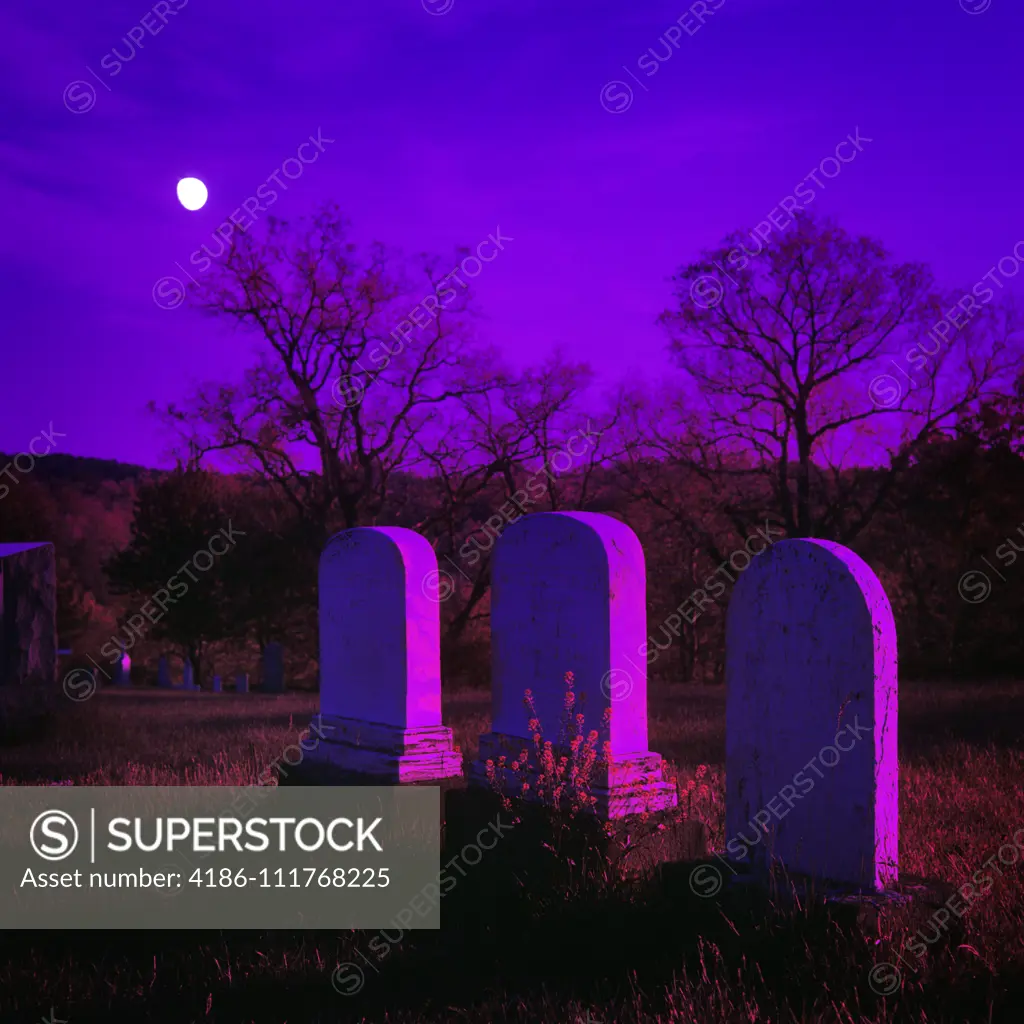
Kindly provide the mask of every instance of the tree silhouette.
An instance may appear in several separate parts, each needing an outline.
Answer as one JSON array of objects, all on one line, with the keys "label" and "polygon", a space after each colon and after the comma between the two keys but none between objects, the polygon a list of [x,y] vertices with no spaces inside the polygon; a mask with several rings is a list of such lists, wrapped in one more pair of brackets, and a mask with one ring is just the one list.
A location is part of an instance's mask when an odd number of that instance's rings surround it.
[{"label": "tree silhouette", "polygon": [[[678,305],[660,318],[670,333],[670,351],[686,376],[687,387],[680,400],[689,406],[674,432],[653,424],[653,446],[660,454],[725,483],[726,511],[740,530],[753,528],[768,506],[782,521],[789,536],[825,537],[849,544],[864,530],[915,456],[936,430],[950,430],[961,415],[1005,390],[1021,353],[1016,309],[998,300],[979,305],[956,332],[935,333],[934,326],[956,306],[957,295],[939,295],[924,265],[894,262],[878,241],[850,235],[828,220],[820,223],[806,213],[797,216],[791,228],[749,254],[739,233],[675,275]],[[878,467],[872,474],[849,472],[857,465]]]},{"label": "tree silhouette", "polygon": [[[130,614],[123,617],[122,627],[129,650],[138,635],[171,641],[192,663],[197,684],[202,678],[203,655],[206,644],[233,636],[229,596],[225,583],[223,560],[245,558],[237,544],[224,544],[225,531],[233,532],[238,523],[233,523],[223,480],[205,471],[180,467],[162,479],[144,484],[139,490],[129,546],[109,559],[105,566],[114,592],[130,595]],[[198,564],[193,561],[198,552],[211,552],[211,538],[222,537],[214,550],[224,555],[203,557]],[[132,629],[130,615],[135,615],[139,629]]]}]

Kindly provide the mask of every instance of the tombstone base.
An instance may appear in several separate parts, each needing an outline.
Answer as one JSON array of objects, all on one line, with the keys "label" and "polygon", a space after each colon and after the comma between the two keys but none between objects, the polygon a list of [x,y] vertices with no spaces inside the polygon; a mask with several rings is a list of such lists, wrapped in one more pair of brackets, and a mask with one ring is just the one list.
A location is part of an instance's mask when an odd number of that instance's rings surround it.
[{"label": "tombstone base", "polygon": [[[612,761],[605,772],[595,773],[588,790],[596,800],[592,807],[593,813],[603,820],[614,820],[641,814],[665,811],[677,806],[678,796],[676,786],[663,778],[661,755],[646,751],[620,756]],[[486,763],[489,759],[495,763],[504,755],[508,764],[516,759],[524,748],[533,751],[532,740],[499,733],[488,733],[481,736],[478,759],[470,763],[468,778],[472,786],[490,787]],[[506,795],[519,797],[522,778],[509,770],[510,782],[516,789]],[[532,759],[530,769],[523,778],[534,780],[536,775]],[[556,750],[556,757],[562,755]]]},{"label": "tombstone base", "polygon": [[414,783],[458,777],[462,775],[462,753],[454,748],[452,730],[444,726],[421,727],[408,729],[321,714],[317,719],[324,736],[303,760],[303,776],[311,782],[320,775],[323,779],[352,776],[378,780],[378,783]]},{"label": "tombstone base", "polygon": [[[820,909],[839,925],[861,933],[892,934],[892,917],[905,917],[913,930],[935,916],[935,911],[956,896],[956,887],[949,883],[904,874],[890,887],[878,890],[788,873],[778,862],[766,870],[715,856],[695,862],[668,864],[662,868],[662,882],[666,896],[691,899],[690,894],[719,897],[734,909],[756,902],[777,908],[797,909],[802,913]],[[951,915],[949,934],[957,936],[958,919]]]}]

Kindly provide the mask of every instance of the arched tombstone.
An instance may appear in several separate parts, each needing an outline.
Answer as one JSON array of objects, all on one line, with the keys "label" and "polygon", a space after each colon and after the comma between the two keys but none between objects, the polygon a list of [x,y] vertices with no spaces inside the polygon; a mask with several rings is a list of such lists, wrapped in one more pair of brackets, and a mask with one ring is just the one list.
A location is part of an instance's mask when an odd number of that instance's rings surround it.
[{"label": "arched tombstone", "polygon": [[593,812],[607,820],[672,807],[678,802],[675,786],[662,777],[662,756],[649,750],[646,659],[640,654],[646,640],[646,579],[643,549],[631,528],[606,514],[555,512],[531,514],[511,524],[496,545],[492,571],[491,618],[492,644],[492,732],[481,736],[479,757],[471,766],[470,781],[478,786],[500,786],[510,795],[521,795],[523,778],[513,772],[488,778],[488,761],[495,765],[504,754],[508,766],[526,747],[534,764],[537,759],[524,701],[525,691],[530,690],[544,740],[552,741],[554,757],[571,756],[572,724],[568,721],[566,672],[574,673],[572,713],[583,713],[582,734],[596,729],[598,760],[589,784]]},{"label": "arched tombstone", "polygon": [[763,870],[774,859],[792,874],[877,892],[898,881],[897,649],[892,610],[880,582],[863,559],[841,545],[819,540],[791,539],[777,542],[757,557],[736,583],[727,616],[726,811],[726,854],[732,862]]},{"label": "arched tombstone", "polygon": [[284,671],[283,648],[279,642],[273,641],[267,643],[263,651],[262,668],[262,692],[278,694],[284,692]]},{"label": "arched tombstone", "polygon": [[173,687],[173,682],[170,673],[167,656],[161,655],[158,661],[158,680],[157,682],[158,688],[165,688],[169,689]]},{"label": "arched tombstone", "polygon": [[315,782],[317,765],[345,775],[392,782],[421,782],[459,776],[462,770],[462,755],[454,749],[452,731],[441,723],[440,614],[435,595],[438,573],[435,553],[427,540],[409,529],[369,527],[346,530],[334,536],[325,547],[319,565],[320,713],[317,726],[327,734],[303,762]]},{"label": "arched tombstone", "polygon": [[113,685],[120,687],[131,687],[131,682],[130,674],[131,668],[131,659],[124,647],[123,643],[120,644],[120,654],[114,664],[114,668]]}]

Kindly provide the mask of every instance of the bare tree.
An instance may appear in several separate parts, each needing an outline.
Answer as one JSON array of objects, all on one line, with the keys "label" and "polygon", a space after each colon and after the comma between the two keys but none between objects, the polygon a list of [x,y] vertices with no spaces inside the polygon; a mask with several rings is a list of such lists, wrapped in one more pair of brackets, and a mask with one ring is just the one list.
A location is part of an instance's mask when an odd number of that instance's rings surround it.
[{"label": "bare tree", "polygon": [[[587,367],[568,365],[557,355],[541,368],[516,375],[504,370],[494,354],[473,343],[469,287],[456,283],[435,257],[402,262],[378,245],[362,256],[346,239],[347,225],[333,206],[296,227],[271,219],[264,241],[241,232],[196,300],[208,314],[236,322],[261,342],[258,361],[238,385],[208,384],[184,407],[172,407],[164,414],[184,437],[193,466],[218,453],[228,453],[277,488],[297,514],[311,549],[318,552],[332,529],[397,521],[431,537],[445,573],[459,584],[445,608],[449,646],[458,639],[486,601],[495,524],[511,501],[524,511],[578,507],[585,501],[599,458],[601,427],[592,425],[574,408],[591,375]],[[575,433],[590,441],[577,440],[568,467],[560,454]],[[534,484],[525,500],[520,492],[527,477]]]},{"label": "bare tree", "polygon": [[470,622],[487,614],[480,610],[489,592],[491,555],[498,537],[511,522],[530,512],[581,509],[592,498],[597,470],[611,457],[608,442],[619,414],[615,405],[595,417],[584,413],[583,398],[593,378],[587,365],[567,363],[558,352],[543,365],[516,375],[498,373],[493,391],[464,393],[449,411],[453,418],[442,440],[420,450],[421,459],[430,464],[438,492],[436,506],[415,525],[432,538],[453,592],[446,636],[449,643],[457,642]]},{"label": "bare tree", "polygon": [[[768,508],[783,522],[789,536],[826,537],[849,543],[864,530],[926,439],[1005,386],[1018,353],[1016,312],[1003,302],[973,303],[973,315],[954,332],[933,330],[959,298],[937,296],[930,273],[922,264],[894,263],[879,242],[849,235],[836,225],[801,214],[790,229],[750,254],[737,234],[676,274],[678,307],[663,313],[673,356],[685,374],[684,390],[677,397],[675,425],[658,420],[664,402],[635,435],[631,449],[641,488],[652,496],[668,464],[683,467],[720,487],[723,511],[741,535],[756,526]],[[651,479],[642,478],[652,459],[659,462]]]},{"label": "bare tree", "polygon": [[332,204],[296,227],[271,217],[264,241],[241,231],[196,298],[198,306],[214,317],[231,320],[260,340],[259,362],[245,373],[241,383],[205,385],[186,407],[171,406],[165,415],[183,433],[196,461],[216,452],[229,452],[245,466],[274,483],[303,519],[312,545],[319,549],[335,522],[346,528],[375,522],[385,505],[392,474],[414,464],[426,439],[435,436],[443,405],[460,396],[483,393],[493,386],[483,371],[483,354],[473,345],[468,325],[470,298],[466,282],[454,283],[436,258],[421,257],[406,264],[377,244],[363,255],[347,239],[347,221]]}]

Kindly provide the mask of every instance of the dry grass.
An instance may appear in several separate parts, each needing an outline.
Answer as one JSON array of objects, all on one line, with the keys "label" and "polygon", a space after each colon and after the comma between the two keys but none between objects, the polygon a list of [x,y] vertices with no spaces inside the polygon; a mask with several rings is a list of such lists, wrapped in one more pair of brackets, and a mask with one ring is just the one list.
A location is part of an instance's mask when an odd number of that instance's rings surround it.
[{"label": "dry grass", "polygon": [[[994,884],[920,960],[905,952],[920,922],[898,914],[883,916],[877,928],[846,926],[809,910],[763,906],[743,908],[695,898],[645,899],[641,891],[522,893],[515,905],[500,904],[500,879],[488,878],[486,861],[445,899],[443,931],[408,936],[376,964],[367,959],[365,989],[348,999],[331,988],[331,973],[341,961],[362,963],[372,936],[365,933],[124,933],[6,935],[0,971],[0,1021],[37,1023],[51,1009],[73,1024],[89,1021],[324,1022],[359,1020],[399,1022],[600,1021],[803,1024],[807,1022],[985,1024],[1021,1019],[1024,994],[1024,867],[1019,859],[991,872]],[[77,784],[177,784],[232,785],[254,783],[305,728],[317,707],[311,695],[260,696],[105,693],[66,712],[50,742],[2,751],[3,782],[9,785],[71,780]],[[978,873],[1024,824],[1024,685],[905,686],[901,701],[901,863],[904,871],[960,885]],[[684,790],[700,764],[710,765],[698,810],[720,844],[725,693],[711,688],[657,693],[651,703],[651,746],[671,762]],[[475,755],[476,737],[490,726],[486,694],[467,692],[447,696],[445,714],[466,754]],[[906,960],[899,989],[885,998],[872,991],[868,977],[875,963],[896,961],[897,952]]]}]

